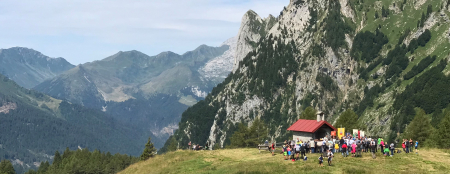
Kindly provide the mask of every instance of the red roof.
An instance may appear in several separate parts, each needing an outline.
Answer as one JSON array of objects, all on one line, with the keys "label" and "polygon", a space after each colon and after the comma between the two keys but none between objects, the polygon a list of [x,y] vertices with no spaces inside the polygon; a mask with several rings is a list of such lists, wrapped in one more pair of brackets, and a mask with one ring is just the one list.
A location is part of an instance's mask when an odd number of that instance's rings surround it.
[{"label": "red roof", "polygon": [[316,120],[310,120],[300,119],[292,125],[286,130],[290,131],[307,132],[313,133],[318,130],[321,126],[325,124],[329,126],[332,130],[336,131],[336,128],[335,128],[329,123],[325,121],[316,122],[318,121]]}]

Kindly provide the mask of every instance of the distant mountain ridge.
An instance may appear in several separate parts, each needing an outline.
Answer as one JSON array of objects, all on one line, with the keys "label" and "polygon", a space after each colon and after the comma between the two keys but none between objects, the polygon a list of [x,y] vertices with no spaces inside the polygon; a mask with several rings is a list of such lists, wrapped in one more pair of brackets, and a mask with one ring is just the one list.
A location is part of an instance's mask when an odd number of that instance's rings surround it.
[{"label": "distant mountain ridge", "polygon": [[114,154],[118,152],[136,156],[141,152],[142,143],[145,139],[140,129],[121,123],[108,115],[100,111],[86,108],[79,105],[56,99],[36,91],[23,88],[19,86],[13,81],[6,77],[0,74],[0,158],[11,160],[17,172],[21,173],[38,166],[41,161],[52,161],[54,152],[57,150],[62,153],[66,147],[74,150],[80,148],[98,149],[102,151],[108,151]]},{"label": "distant mountain ridge", "polygon": [[0,49],[0,73],[13,80],[20,85],[26,88],[31,88],[44,81],[44,80],[52,78],[74,67],[75,66],[66,61],[64,58],[51,58],[46,56],[39,52],[32,49],[20,47],[14,47],[7,49]]},{"label": "distant mountain ridge", "polygon": [[202,45],[181,55],[168,51],[154,56],[150,56],[135,50],[125,52],[121,51],[104,59],[79,65],[51,79],[45,81],[33,88],[56,98],[65,100],[104,112],[127,124],[146,129],[149,136],[154,135],[162,139],[163,141],[154,140],[156,147],[161,147],[163,142],[177,127],[176,123],[180,120],[181,113],[190,106],[201,100],[219,83],[231,72],[233,64],[236,46],[236,38],[231,38],[218,47]]}]

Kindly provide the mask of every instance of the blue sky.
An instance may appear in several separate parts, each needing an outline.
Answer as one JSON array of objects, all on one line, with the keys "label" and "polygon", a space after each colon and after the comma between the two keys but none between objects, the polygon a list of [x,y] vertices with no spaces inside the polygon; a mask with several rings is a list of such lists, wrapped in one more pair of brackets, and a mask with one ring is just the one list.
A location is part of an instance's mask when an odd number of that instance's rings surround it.
[{"label": "blue sky", "polygon": [[137,50],[149,55],[155,55],[164,51],[172,51],[180,54],[194,49],[201,44],[206,44],[212,46],[218,46],[227,39],[236,35],[240,26],[240,21],[244,13],[250,9],[254,10],[263,18],[271,14],[277,17],[283,7],[289,5],[289,0],[206,0],[1,0],[0,5],[0,48],[8,48],[17,46],[31,48],[51,57],[63,57],[73,64],[78,64],[102,59],[119,51]]}]

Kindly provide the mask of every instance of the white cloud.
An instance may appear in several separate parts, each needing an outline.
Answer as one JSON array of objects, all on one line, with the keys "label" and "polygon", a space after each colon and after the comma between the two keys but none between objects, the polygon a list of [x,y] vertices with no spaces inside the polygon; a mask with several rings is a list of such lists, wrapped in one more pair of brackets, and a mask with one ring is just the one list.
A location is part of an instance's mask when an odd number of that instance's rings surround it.
[{"label": "white cloud", "polygon": [[2,0],[0,8],[0,38],[0,48],[8,48],[14,46],[22,46],[32,48],[52,57],[63,57],[75,64],[101,59],[119,51],[138,50],[150,55],[154,55],[168,50],[180,53],[191,50],[202,44],[217,46],[228,38],[237,34],[242,16],[247,10],[252,9],[264,17],[272,14],[276,16],[289,1],[250,0],[244,1],[233,0],[229,1],[221,0],[155,0],[149,1],[141,0],[12,0]]}]

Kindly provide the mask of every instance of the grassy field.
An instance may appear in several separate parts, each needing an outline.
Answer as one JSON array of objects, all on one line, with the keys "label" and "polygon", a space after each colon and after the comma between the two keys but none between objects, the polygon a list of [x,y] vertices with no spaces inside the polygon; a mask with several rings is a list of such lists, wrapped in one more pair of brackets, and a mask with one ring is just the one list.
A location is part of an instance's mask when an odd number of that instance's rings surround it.
[{"label": "grassy field", "polygon": [[327,166],[319,167],[317,158],[319,154],[308,154],[308,161],[298,161],[294,162],[287,160],[283,160],[283,156],[279,154],[272,156],[267,151],[259,153],[257,149],[251,149],[232,149],[209,151],[178,151],[156,156],[156,157],[130,166],[118,174],[137,174],[160,173],[264,173],[360,173],[375,173],[379,174],[392,173],[449,173],[450,169],[450,156],[449,151],[434,149],[423,149],[417,154],[412,153],[408,154],[402,153],[393,155],[395,157],[385,157],[378,153],[377,159],[373,159],[369,153],[363,153],[363,158],[355,158],[351,157],[343,158],[340,154],[336,154],[332,166]]}]

